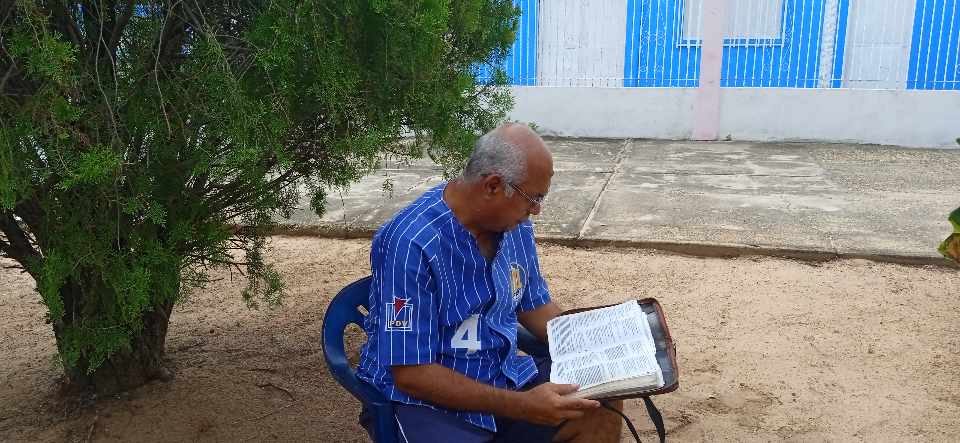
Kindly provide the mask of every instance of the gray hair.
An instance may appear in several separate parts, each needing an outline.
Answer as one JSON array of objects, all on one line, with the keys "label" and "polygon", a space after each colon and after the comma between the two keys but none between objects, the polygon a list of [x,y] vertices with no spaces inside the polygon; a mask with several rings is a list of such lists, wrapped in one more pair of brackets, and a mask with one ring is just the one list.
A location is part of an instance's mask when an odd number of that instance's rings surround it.
[{"label": "gray hair", "polygon": [[[522,183],[526,177],[526,154],[514,144],[505,139],[499,128],[480,137],[476,143],[473,151],[468,161],[462,176],[465,181],[469,183],[475,182],[486,175],[494,174],[499,176],[509,183]],[[512,195],[513,188],[507,185],[505,192],[507,196]]]}]

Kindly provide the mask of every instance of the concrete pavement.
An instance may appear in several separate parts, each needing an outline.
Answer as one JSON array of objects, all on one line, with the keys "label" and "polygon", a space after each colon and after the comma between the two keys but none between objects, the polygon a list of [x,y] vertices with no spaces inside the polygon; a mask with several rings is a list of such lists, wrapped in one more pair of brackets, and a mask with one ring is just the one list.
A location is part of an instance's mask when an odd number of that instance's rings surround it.
[{"label": "concrete pavement", "polygon": [[[795,143],[712,142],[629,140],[548,139],[554,157],[556,174],[542,214],[534,222],[540,239],[571,244],[622,244],[710,256],[755,254],[817,259],[856,257],[908,263],[944,263],[935,247],[951,232],[946,216],[960,204],[960,149],[944,150],[906,149],[878,146]],[[426,161],[407,165],[389,165],[342,193],[331,193],[322,219],[311,213],[307,205],[281,222],[281,232],[341,236],[367,236],[400,208],[443,180],[441,172]],[[384,191],[384,181],[392,182],[392,191]]]}]

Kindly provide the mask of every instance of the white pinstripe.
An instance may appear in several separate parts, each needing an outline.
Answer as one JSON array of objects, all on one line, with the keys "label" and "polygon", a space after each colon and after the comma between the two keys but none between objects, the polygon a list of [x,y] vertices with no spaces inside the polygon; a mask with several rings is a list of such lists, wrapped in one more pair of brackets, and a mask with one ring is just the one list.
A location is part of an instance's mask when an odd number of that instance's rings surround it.
[{"label": "white pinstripe", "polygon": [[397,423],[397,426],[399,430],[404,443],[409,443],[409,441],[405,434],[405,432],[401,423],[398,416],[395,413],[395,419]]}]

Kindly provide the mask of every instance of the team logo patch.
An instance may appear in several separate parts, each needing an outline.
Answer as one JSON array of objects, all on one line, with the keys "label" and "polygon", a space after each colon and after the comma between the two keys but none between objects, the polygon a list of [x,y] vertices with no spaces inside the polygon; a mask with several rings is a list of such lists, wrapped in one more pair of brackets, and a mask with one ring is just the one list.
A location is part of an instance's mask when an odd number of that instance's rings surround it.
[{"label": "team logo patch", "polygon": [[511,292],[514,304],[517,305],[520,301],[526,281],[526,274],[524,269],[517,263],[511,263],[510,278]]},{"label": "team logo patch", "polygon": [[393,301],[386,304],[386,331],[411,331],[413,327],[412,322],[413,304],[411,304],[409,298],[402,298],[394,296]]}]

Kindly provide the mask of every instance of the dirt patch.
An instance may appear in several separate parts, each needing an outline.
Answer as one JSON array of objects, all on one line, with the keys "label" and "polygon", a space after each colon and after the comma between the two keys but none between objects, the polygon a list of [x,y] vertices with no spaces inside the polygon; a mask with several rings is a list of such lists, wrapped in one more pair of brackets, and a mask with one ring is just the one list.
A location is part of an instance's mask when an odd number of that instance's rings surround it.
[{"label": "dirt patch", "polygon": [[[656,398],[672,441],[960,441],[960,318],[960,273],[954,270],[903,266],[854,260],[812,264],[768,258],[702,259],[637,250],[587,249],[541,246],[542,266],[556,300],[566,307],[593,305],[651,296],[661,300],[677,344],[681,387],[677,392]],[[369,242],[274,237],[271,254],[286,275],[290,294],[281,308],[248,310],[239,298],[243,277],[223,273],[223,280],[190,297],[176,309],[167,343],[167,357],[177,376],[171,383],[158,382],[125,394],[107,398],[62,397],[58,390],[60,373],[54,362],[55,344],[31,278],[12,269],[0,272],[0,441],[367,441],[356,421],[359,405],[327,374],[319,346],[321,319],[328,300],[342,286],[367,274]],[[656,439],[641,403],[631,400],[626,407],[646,440]],[[353,330],[349,342],[355,350],[363,338]]]}]

